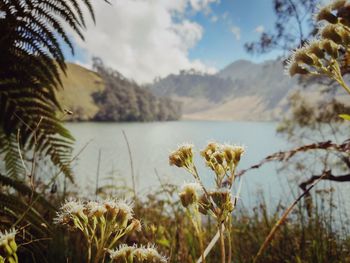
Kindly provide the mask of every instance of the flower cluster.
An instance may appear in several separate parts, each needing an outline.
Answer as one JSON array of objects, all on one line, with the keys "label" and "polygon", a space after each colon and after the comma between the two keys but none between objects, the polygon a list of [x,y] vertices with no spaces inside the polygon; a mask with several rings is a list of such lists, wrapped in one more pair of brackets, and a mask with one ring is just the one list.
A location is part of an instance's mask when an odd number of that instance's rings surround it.
[{"label": "flower cluster", "polygon": [[122,237],[134,231],[141,231],[141,222],[133,217],[133,210],[131,204],[125,201],[116,199],[108,199],[110,200],[98,201],[91,201],[85,202],[77,200],[68,200],[60,209],[54,221],[58,224],[67,226],[71,230],[79,230],[84,236],[87,242],[89,254],[89,261],[91,258],[91,253],[93,247],[96,251],[95,258],[103,258],[106,249],[112,249],[117,245],[117,241]]},{"label": "flower cluster", "polygon": [[307,43],[300,48],[294,51],[287,63],[286,72],[292,76],[298,74],[325,75],[339,82],[343,87],[341,72],[339,65],[336,60],[340,57],[340,53],[349,52],[350,42],[350,3],[345,0],[337,0],[321,8],[315,16],[316,21],[320,23],[319,34],[318,38]]},{"label": "flower cluster", "polygon": [[[235,145],[221,144],[215,142],[211,142],[200,152],[207,166],[214,171],[215,175],[216,189],[213,191],[207,191],[204,187],[198,174],[195,166],[193,162],[193,145],[187,144],[182,145],[175,151],[170,154],[169,158],[171,166],[173,164],[179,167],[183,167],[191,173],[196,181],[195,183],[185,183],[182,187],[179,195],[182,205],[187,208],[191,205],[196,205],[199,211],[205,215],[210,210],[218,218],[225,214],[226,215],[233,211],[233,205],[231,195],[229,190],[232,186],[234,180],[235,170],[244,152],[244,147]],[[224,184],[223,179],[226,177],[228,184]]]},{"label": "flower cluster", "polygon": [[219,221],[223,222],[226,218],[226,217],[230,215],[234,208],[234,204],[230,191],[227,189],[218,189],[220,190],[213,191],[209,193],[210,197],[213,201],[215,204],[215,214]]},{"label": "flower cluster", "polygon": [[244,147],[240,146],[225,144],[219,144],[215,142],[210,142],[207,146],[201,153],[205,160],[207,166],[211,168],[216,174],[216,179],[217,187],[221,188],[222,181],[227,174],[228,177],[234,173],[234,169],[238,164],[244,152]]},{"label": "flower cluster", "polygon": [[16,253],[17,251],[17,245],[15,239],[17,232],[15,229],[10,229],[12,230],[1,232],[0,233],[0,263],[7,262],[14,263],[18,262],[18,258]]},{"label": "flower cluster", "polygon": [[[170,154],[169,159],[170,165],[175,165],[186,169],[195,179],[195,183],[185,183],[182,187],[179,196],[182,204],[186,209],[186,211],[194,227],[198,239],[201,252],[201,261],[205,263],[202,222],[201,214],[210,215],[214,217],[218,224],[218,230],[220,237],[221,250],[224,251],[224,238],[222,225],[226,225],[227,233],[230,233],[231,223],[231,214],[234,209],[236,202],[232,199],[231,191],[235,178],[235,171],[244,153],[244,147],[235,145],[221,144],[214,142],[210,142],[201,153],[206,165],[215,173],[215,180],[216,186],[214,190],[209,191],[205,188],[197,171],[197,169],[193,161],[193,145],[186,144],[182,145],[175,151]],[[222,256],[226,253],[222,252]]]},{"label": "flower cluster", "polygon": [[197,202],[199,198],[199,193],[200,193],[202,189],[200,185],[197,183],[185,183],[182,187],[181,191],[179,194],[180,199],[183,206],[186,207]]},{"label": "flower cluster", "polygon": [[193,145],[191,144],[182,144],[184,145],[180,145],[176,151],[172,152],[169,156],[169,163],[170,165],[174,165],[178,167],[183,167],[189,169],[193,168],[192,167],[193,161]]},{"label": "flower cluster", "polygon": [[113,260],[110,262],[117,263],[166,263],[167,259],[163,256],[158,253],[154,246],[148,245],[147,247],[143,246],[137,247],[136,245],[132,246],[128,246],[124,244],[118,247],[118,249],[109,251],[111,260]]}]

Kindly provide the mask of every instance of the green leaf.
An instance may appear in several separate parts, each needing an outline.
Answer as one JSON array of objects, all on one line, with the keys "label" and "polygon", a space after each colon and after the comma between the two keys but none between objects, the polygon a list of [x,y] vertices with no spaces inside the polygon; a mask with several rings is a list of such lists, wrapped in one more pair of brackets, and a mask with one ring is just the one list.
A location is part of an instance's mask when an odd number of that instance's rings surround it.
[{"label": "green leaf", "polygon": [[339,117],[345,120],[350,121],[350,115],[346,114],[340,114]]}]

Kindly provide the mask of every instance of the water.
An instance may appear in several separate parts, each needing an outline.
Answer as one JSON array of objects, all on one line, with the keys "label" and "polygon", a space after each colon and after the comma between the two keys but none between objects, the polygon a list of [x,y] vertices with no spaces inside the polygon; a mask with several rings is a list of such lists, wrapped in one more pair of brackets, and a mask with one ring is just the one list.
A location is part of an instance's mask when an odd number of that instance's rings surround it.
[{"label": "water", "polygon": [[[97,172],[99,151],[101,151],[100,171],[100,184],[107,183],[114,183],[122,178],[131,186],[131,170],[127,147],[122,132],[124,130],[129,140],[137,182],[137,191],[143,193],[150,189],[159,185],[159,180],[154,172],[156,168],[162,181],[177,184],[192,180],[191,176],[181,169],[168,166],[168,155],[170,151],[176,149],[177,145],[183,142],[189,142],[195,144],[197,152],[205,147],[208,141],[226,142],[245,145],[247,150],[240,164],[240,168],[244,169],[258,162],[271,153],[289,148],[286,142],[282,137],[275,136],[276,123],[256,122],[223,122],[201,121],[181,121],[177,122],[127,123],[72,123],[67,125],[77,140],[76,145],[76,153],[88,142],[92,140],[73,165],[77,184],[86,192],[94,193]],[[281,191],[281,182],[286,180],[277,176],[274,165],[270,164],[256,171],[249,172],[245,177],[242,186],[242,197],[246,197],[246,202],[251,202],[250,196],[255,194],[259,189],[269,194],[269,198],[278,198]],[[203,160],[197,155],[195,160],[198,166],[199,171],[206,185],[211,186],[212,173],[204,166]],[[110,178],[112,173],[115,179]]]},{"label": "water", "polygon": [[[124,185],[131,187],[131,169],[127,146],[122,133],[123,129],[129,140],[136,177],[136,184],[137,192],[142,195],[150,192],[159,187],[159,180],[155,173],[156,169],[162,182],[180,185],[185,181],[193,181],[192,177],[182,169],[168,166],[168,155],[170,151],[176,149],[177,145],[184,142],[189,142],[195,145],[197,152],[205,147],[208,141],[227,142],[237,144],[242,144],[246,146],[246,153],[242,159],[238,170],[247,168],[259,162],[268,155],[277,151],[290,149],[290,145],[282,138],[276,135],[276,123],[270,122],[231,122],[197,121],[181,121],[177,122],[127,123],[71,123],[67,125],[77,140],[76,145],[76,153],[88,142],[92,140],[74,164],[74,169],[78,191],[84,195],[94,193],[95,189],[98,166],[99,152],[101,152],[101,158],[99,172],[99,185],[107,184]],[[257,170],[248,172],[243,178],[241,192],[241,203],[249,207],[259,202],[261,197],[258,193],[263,193],[268,204],[275,205],[282,199],[288,202],[293,200],[292,190],[295,194],[298,189],[297,182],[288,182],[288,177],[284,172],[277,174],[276,169],[278,164],[270,163]],[[195,160],[200,174],[204,182],[208,187],[212,184],[213,174],[206,168],[202,159],[197,155]],[[319,185],[329,187],[330,183],[326,182]],[[340,184],[331,184],[337,188]],[[347,198],[347,193],[342,191]]]}]

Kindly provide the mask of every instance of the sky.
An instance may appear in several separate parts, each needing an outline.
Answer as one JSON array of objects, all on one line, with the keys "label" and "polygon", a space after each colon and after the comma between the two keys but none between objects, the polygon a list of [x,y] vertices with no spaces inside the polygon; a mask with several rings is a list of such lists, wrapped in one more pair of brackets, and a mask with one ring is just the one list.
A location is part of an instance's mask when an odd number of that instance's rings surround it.
[{"label": "sky", "polygon": [[157,77],[165,77],[170,74],[177,73],[181,70],[195,69],[207,73],[215,73],[231,63],[239,59],[246,59],[258,62],[276,58],[277,52],[264,55],[250,55],[244,49],[244,43],[257,40],[262,32],[272,30],[274,21],[274,14],[271,0],[111,0],[112,4],[108,5],[102,0],[94,0],[94,5],[96,16],[96,25],[90,20],[87,24],[84,42],[72,33],[76,48],[74,57],[66,50],[67,60],[91,68],[91,58],[95,56],[100,57],[106,65],[141,84],[153,81]]}]

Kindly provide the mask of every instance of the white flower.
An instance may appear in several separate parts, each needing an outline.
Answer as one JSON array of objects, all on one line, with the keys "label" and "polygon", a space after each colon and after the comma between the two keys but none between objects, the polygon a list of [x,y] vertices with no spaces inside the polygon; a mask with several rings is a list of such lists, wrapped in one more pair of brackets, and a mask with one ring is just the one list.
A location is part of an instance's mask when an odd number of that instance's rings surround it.
[{"label": "white flower", "polygon": [[7,231],[6,230],[3,232],[0,231],[0,246],[5,245],[3,244],[7,244],[12,240],[14,240],[17,233],[18,232],[14,229],[11,229]]},{"label": "white flower", "polygon": [[112,262],[120,262],[120,260],[124,260],[127,258],[137,259],[137,262],[142,262],[165,263],[168,261],[167,260],[164,256],[160,255],[153,245],[150,245],[137,247],[136,245],[130,246],[123,244],[118,247],[118,249],[114,250],[109,250],[110,256],[112,260]]},{"label": "white flower", "polygon": [[78,215],[82,213],[84,211],[85,207],[82,201],[78,200],[66,200],[65,204],[62,206],[60,210],[64,213],[76,215]]},{"label": "white flower", "polygon": [[118,200],[117,202],[117,206],[119,209],[120,210],[124,212],[122,213],[125,213],[127,220],[128,220],[132,219],[133,215],[133,205],[130,201],[122,200]]},{"label": "white flower", "polygon": [[117,260],[124,259],[128,256],[134,251],[136,247],[134,246],[129,246],[125,244],[121,244],[116,250],[111,250],[107,251],[110,253],[110,258],[113,260]]},{"label": "white flower", "polygon": [[86,205],[86,207],[88,211],[88,215],[91,216],[96,216],[94,215],[100,216],[106,213],[107,211],[105,205],[95,201],[89,201]]},{"label": "white flower", "polygon": [[195,182],[187,183],[186,182],[182,185],[181,190],[181,192],[192,193],[195,195],[197,195],[198,192],[202,190],[202,188],[199,183]]}]

